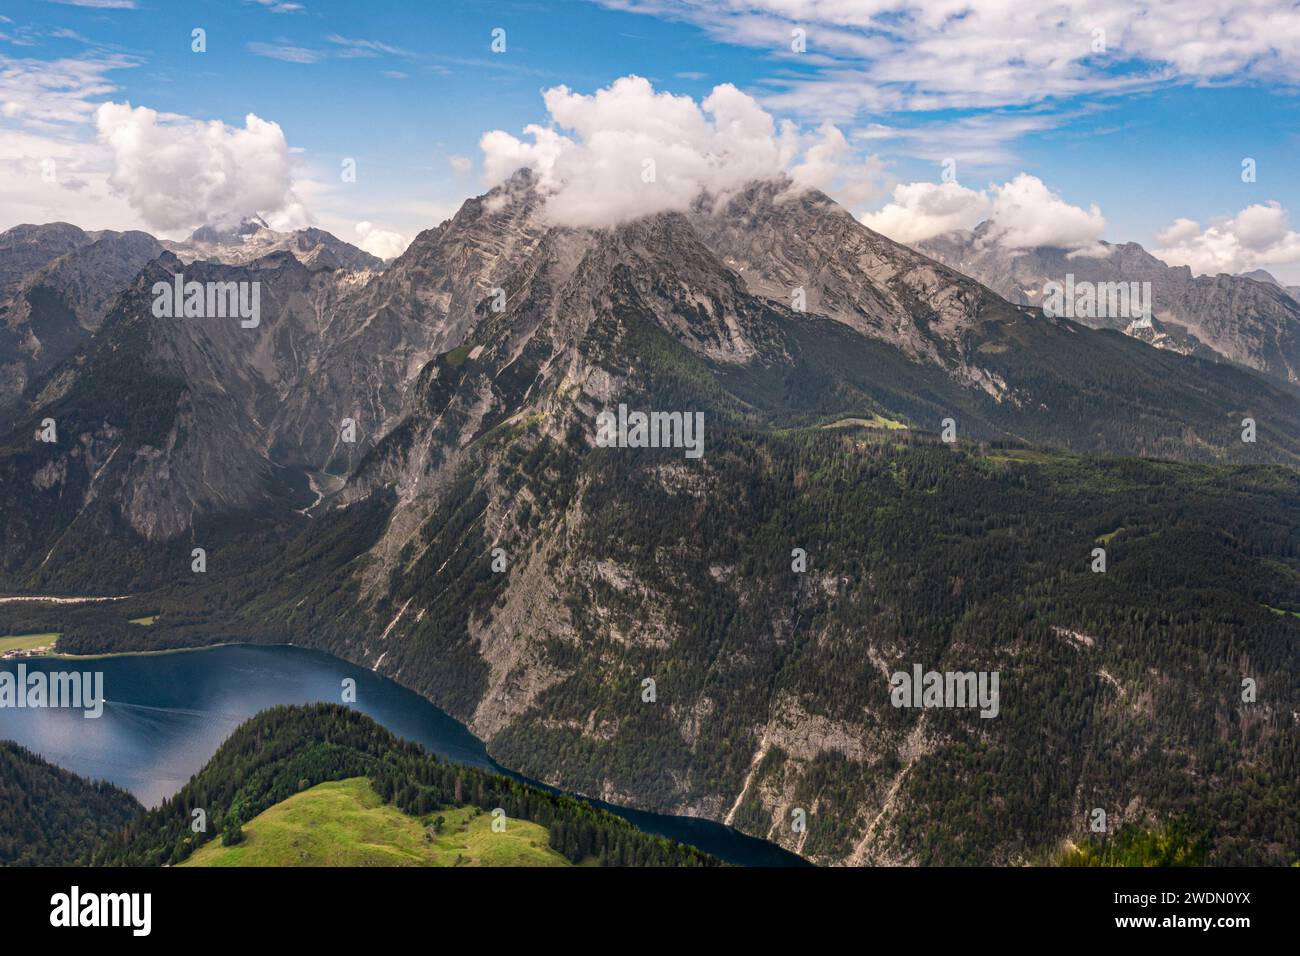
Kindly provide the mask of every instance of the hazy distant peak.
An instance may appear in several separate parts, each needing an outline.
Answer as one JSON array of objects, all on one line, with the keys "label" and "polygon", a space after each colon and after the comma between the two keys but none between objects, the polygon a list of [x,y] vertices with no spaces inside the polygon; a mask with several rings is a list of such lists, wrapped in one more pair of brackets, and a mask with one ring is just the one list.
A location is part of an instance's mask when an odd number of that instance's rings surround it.
[{"label": "hazy distant peak", "polygon": [[259,216],[254,214],[242,218],[238,223],[227,227],[209,224],[200,227],[193,232],[189,238],[190,243],[202,243],[215,244],[239,242],[262,231],[271,231],[269,225]]},{"label": "hazy distant peak", "polygon": [[1239,274],[1245,278],[1267,283],[1275,286],[1282,287],[1282,285],[1272,274],[1265,270],[1261,269],[1257,269]]},{"label": "hazy distant peak", "polygon": [[322,268],[356,270],[381,268],[382,260],[322,229],[310,227],[289,232],[280,232],[271,228],[263,218],[255,214],[243,217],[237,225],[227,228],[208,225],[195,230],[187,240],[180,242],[164,241],[164,246],[185,262],[200,259],[213,260],[229,264],[247,263],[279,251],[290,252],[310,268]]}]

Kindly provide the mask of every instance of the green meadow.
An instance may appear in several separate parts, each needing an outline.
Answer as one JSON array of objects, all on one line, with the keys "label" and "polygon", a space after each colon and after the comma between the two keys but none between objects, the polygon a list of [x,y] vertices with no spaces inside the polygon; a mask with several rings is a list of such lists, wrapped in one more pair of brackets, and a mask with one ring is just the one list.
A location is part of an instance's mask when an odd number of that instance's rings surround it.
[{"label": "green meadow", "polygon": [[[569,862],[548,846],[548,831],[543,827],[523,820],[507,820],[504,832],[492,832],[492,814],[467,807],[438,811],[423,817],[410,816],[382,802],[365,776],[319,784],[276,804],[244,825],[244,841],[226,848],[219,837],[212,840],[179,865],[194,866],[568,866]],[[437,818],[443,818],[441,832],[434,831]]]},{"label": "green meadow", "polygon": [[52,645],[61,634],[58,632],[46,632],[0,637],[0,654],[17,650],[24,650]]}]

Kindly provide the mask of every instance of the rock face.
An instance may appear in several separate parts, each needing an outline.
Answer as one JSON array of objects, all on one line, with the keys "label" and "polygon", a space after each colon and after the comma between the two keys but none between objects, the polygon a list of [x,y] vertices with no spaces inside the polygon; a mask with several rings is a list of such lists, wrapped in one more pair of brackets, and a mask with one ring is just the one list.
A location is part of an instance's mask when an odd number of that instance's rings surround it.
[{"label": "rock face", "polygon": [[[1300,382],[1300,298],[1266,273],[1241,275],[1193,276],[1189,267],[1169,267],[1136,243],[1100,244],[1107,254],[1098,257],[1073,255],[1062,249],[1007,250],[986,239],[986,223],[973,230],[953,233],[922,242],[917,249],[952,268],[967,274],[1013,302],[1041,307],[1046,282],[1064,283],[1067,274],[1088,282],[1151,282],[1154,316],[1161,321],[1169,337],[1150,343],[1198,355],[1213,353],[1221,359],[1254,368],[1291,383]],[[1101,316],[1079,320],[1093,327],[1125,330],[1133,316]]]},{"label": "rock face", "polygon": [[804,293],[799,311],[828,316],[869,337],[895,344],[914,360],[935,364],[966,375],[965,333],[973,329],[980,313],[995,302],[985,287],[862,226],[849,213],[818,191],[798,192],[787,182],[758,183],[723,201],[700,201],[691,222],[708,246],[743,279],[749,292],[790,308],[798,290]]}]

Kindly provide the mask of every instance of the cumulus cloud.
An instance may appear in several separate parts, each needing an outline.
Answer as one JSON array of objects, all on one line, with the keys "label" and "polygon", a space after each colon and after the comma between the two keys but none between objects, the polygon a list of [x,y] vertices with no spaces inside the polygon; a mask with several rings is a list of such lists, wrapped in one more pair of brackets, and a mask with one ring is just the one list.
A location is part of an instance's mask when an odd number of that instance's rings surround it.
[{"label": "cumulus cloud", "polygon": [[1073,255],[1105,255],[1105,248],[1099,242],[1106,222],[1096,204],[1086,209],[1069,204],[1036,177],[1023,173],[1003,185],[992,184],[985,190],[973,190],[952,182],[938,184],[923,182],[904,184],[895,188],[892,201],[877,212],[861,217],[864,224],[899,242],[913,244],[953,231],[970,229],[986,218],[989,224],[982,240],[1012,250],[1043,246],[1070,250]]},{"label": "cumulus cloud", "polygon": [[554,223],[573,226],[603,226],[666,210],[685,210],[703,192],[721,196],[751,181],[787,174],[800,186],[828,189],[851,173],[851,150],[842,133],[829,123],[806,135],[788,120],[780,124],[753,99],[730,84],[717,85],[702,101],[655,90],[646,79],[628,75],[590,96],[576,93],[561,85],[542,94],[552,125],[527,125],[524,140],[497,129],[481,138],[486,180],[495,184],[523,165],[537,172],[540,186],[548,195],[547,214]]},{"label": "cumulus cloud", "polygon": [[1204,228],[1195,220],[1178,218],[1169,226],[1155,235],[1161,246],[1152,252],[1171,265],[1187,265],[1197,274],[1235,273],[1300,261],[1300,234],[1290,229],[1288,211],[1275,201],[1247,206],[1234,217],[1214,220]]},{"label": "cumulus cloud", "polygon": [[1054,193],[1037,177],[1022,173],[1004,185],[991,187],[994,197],[990,220],[991,226],[987,239],[1010,249],[1021,249],[1042,246],[1066,249],[1081,254],[1104,254],[1099,242],[1105,226],[1105,219],[1095,204],[1086,209],[1070,204]]},{"label": "cumulus cloud", "polygon": [[936,236],[958,230],[972,229],[987,216],[992,203],[985,193],[964,187],[955,182],[942,183],[915,182],[895,186],[893,200],[878,211],[861,217],[861,221],[870,228],[903,244],[915,244]]},{"label": "cumulus cloud", "polygon": [[401,254],[409,244],[409,240],[399,233],[379,228],[369,221],[363,221],[356,224],[355,231],[358,238],[357,246],[365,251],[385,260],[393,258]]},{"label": "cumulus cloud", "polygon": [[242,128],[215,121],[204,122],[185,117],[165,116],[145,107],[134,108],[128,103],[103,103],[95,115],[99,141],[112,152],[112,171],[108,180],[110,187],[136,210],[149,226],[165,231],[205,224],[229,224],[252,212],[273,214],[295,206],[290,151],[280,126],[249,113]]}]

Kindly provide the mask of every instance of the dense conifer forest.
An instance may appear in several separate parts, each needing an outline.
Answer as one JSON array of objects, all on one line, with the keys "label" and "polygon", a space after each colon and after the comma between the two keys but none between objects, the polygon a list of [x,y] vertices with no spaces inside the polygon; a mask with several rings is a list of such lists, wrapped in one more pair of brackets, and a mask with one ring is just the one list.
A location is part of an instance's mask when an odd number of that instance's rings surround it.
[{"label": "dense conifer forest", "polygon": [[144,811],[132,795],[106,782],[91,782],[53,765],[11,741],[0,741],[0,866],[51,866],[71,864],[90,853],[93,847],[127,825]]}]

